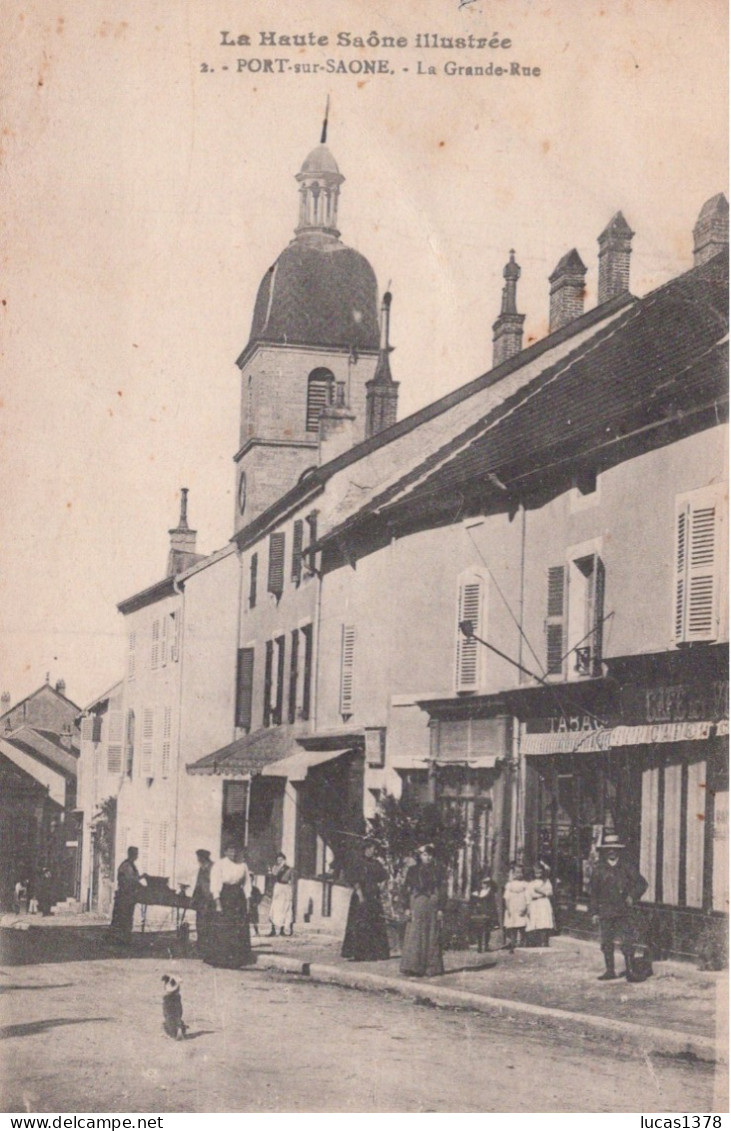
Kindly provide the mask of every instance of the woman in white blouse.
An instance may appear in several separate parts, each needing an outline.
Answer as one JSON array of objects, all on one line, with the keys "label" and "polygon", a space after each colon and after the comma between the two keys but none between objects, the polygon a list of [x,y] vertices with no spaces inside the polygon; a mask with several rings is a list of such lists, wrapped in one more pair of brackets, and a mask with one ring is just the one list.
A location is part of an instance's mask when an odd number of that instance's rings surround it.
[{"label": "woman in white blouse", "polygon": [[215,909],[211,924],[208,951],[205,960],[209,965],[236,969],[253,962],[247,913],[247,901],[251,892],[251,879],[248,868],[235,844],[226,846],[224,857],[212,865],[210,876],[210,889]]}]

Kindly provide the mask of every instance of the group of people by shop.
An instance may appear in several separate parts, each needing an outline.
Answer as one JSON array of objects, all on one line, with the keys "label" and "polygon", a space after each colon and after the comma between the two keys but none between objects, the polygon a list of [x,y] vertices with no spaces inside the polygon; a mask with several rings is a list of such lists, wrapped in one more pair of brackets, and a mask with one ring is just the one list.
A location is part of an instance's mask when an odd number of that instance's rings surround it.
[{"label": "group of people by shop", "polygon": [[[252,963],[251,931],[259,935],[259,906],[262,896],[237,845],[229,843],[222,858],[214,862],[208,849],[197,850],[198,871],[189,906],[196,912],[197,952],[208,965],[237,969]],[[550,868],[539,860],[528,879],[521,865],[513,864],[502,893],[489,873],[484,872],[475,886],[469,902],[470,929],[476,937],[478,951],[488,951],[493,930],[505,931],[500,941],[511,953],[519,946],[547,947],[555,926]],[[624,954],[627,980],[640,980],[634,906],[648,886],[642,875],[619,855],[625,847],[614,833],[608,833],[600,846],[590,882],[590,909],[594,923],[598,924],[606,968],[601,981],[615,979],[614,947],[617,940]],[[443,923],[446,900],[445,872],[437,861],[433,844],[422,844],[404,873],[402,888],[405,922],[399,971],[407,977],[429,977],[443,974]],[[350,876],[352,889],[341,955],[349,961],[375,961],[389,958],[391,953],[381,893],[388,872],[377,858],[377,844],[365,837]],[[119,868],[111,930],[123,939],[131,936],[135,903],[144,901],[145,876],[140,876],[136,864],[138,850],[132,846]],[[281,851],[269,871],[271,883],[268,936],[292,936],[294,872]]]}]

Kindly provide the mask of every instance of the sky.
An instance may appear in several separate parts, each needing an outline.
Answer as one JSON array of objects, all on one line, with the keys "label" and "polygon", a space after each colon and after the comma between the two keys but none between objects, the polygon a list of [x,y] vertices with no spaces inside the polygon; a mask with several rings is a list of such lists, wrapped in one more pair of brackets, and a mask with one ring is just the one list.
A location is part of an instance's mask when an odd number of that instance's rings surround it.
[{"label": "sky", "polygon": [[[293,235],[298,207],[295,173],[319,136],[325,101],[330,96],[329,145],[344,175],[339,218],[343,240],[370,259],[382,290],[392,289],[392,373],[399,382],[402,417],[491,368],[492,323],[499,314],[503,267],[512,247],[523,272],[517,291],[526,343],[547,333],[548,277],[563,253],[576,246],[587,267],[587,309],[596,303],[596,237],[620,208],[635,232],[630,289],[641,295],[692,265],[692,229],[703,202],[728,186],[726,0],[461,0],[415,0],[398,8],[373,0],[300,0],[281,7],[257,0],[66,0],[15,0],[4,8],[0,144],[3,193],[0,434],[3,446],[2,556],[0,560],[0,689],[17,701],[45,681],[64,678],[68,695],[82,707],[122,676],[123,622],[115,604],[165,576],[169,529],[177,523],[180,486],[189,487],[189,520],[198,532],[198,552],[212,552],[232,535],[240,391],[235,360],[246,344],[258,282]],[[507,48],[417,48],[416,34],[511,40]],[[541,75],[448,75],[444,67],[516,63]],[[260,44],[261,32],[329,38],[327,45]],[[388,74],[327,73],[328,59],[357,71],[364,60],[384,60]],[[405,37],[403,48],[359,47],[353,38]],[[250,45],[223,46],[221,32],[250,37]],[[268,74],[260,61],[287,59]],[[324,68],[296,74],[295,65]]]}]

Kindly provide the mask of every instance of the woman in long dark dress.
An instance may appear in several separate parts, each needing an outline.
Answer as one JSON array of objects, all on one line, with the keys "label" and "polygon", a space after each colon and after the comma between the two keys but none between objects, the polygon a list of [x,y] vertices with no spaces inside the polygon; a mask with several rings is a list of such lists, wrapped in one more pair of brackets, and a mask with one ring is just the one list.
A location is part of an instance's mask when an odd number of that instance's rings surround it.
[{"label": "woman in long dark dress", "polygon": [[411,976],[436,976],[444,973],[441,943],[441,926],[443,915],[443,885],[441,871],[435,861],[433,846],[424,844],[418,850],[418,862],[407,870],[405,881],[405,889],[407,900],[407,924],[400,967],[400,973]]},{"label": "woman in long dark dress", "polygon": [[210,889],[215,908],[209,927],[204,961],[212,966],[237,969],[249,964],[253,961],[247,912],[247,899],[251,889],[251,879],[246,863],[237,859],[238,853],[235,846],[231,845],[226,848],[224,857],[213,865],[210,875]]},{"label": "woman in long dark dress", "polygon": [[354,889],[351,898],[347,923],[341,951],[341,956],[356,961],[388,959],[390,955],[386,926],[381,903],[380,884],[388,877],[385,868],[375,857],[375,846],[366,842],[363,856],[356,866],[353,878]]},{"label": "woman in long dark dress", "polygon": [[212,920],[215,914],[215,905],[210,888],[210,878],[213,865],[209,850],[200,849],[196,853],[199,867],[191,899],[191,906],[196,913],[197,952],[202,959],[206,957]]}]

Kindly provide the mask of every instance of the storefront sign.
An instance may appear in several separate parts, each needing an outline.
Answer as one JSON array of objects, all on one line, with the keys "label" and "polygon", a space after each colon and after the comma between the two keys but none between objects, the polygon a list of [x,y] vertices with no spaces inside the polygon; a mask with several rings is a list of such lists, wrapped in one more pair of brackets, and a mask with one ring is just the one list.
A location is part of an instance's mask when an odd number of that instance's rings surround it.
[{"label": "storefront sign", "polygon": [[672,723],[710,719],[727,719],[729,712],[729,685],[727,680],[710,680],[706,683],[661,685],[653,687],[626,685],[622,691],[622,716],[638,723]]},{"label": "storefront sign", "polygon": [[521,752],[527,755],[554,754],[559,753],[587,753],[610,750],[611,729],[606,729],[574,732],[530,734],[524,735],[521,741]]},{"label": "storefront sign", "polygon": [[689,722],[667,723],[630,727],[622,726],[614,728],[611,733],[611,747],[661,743],[668,743],[692,740],[701,740],[709,738],[713,724],[707,721],[700,722]]}]

